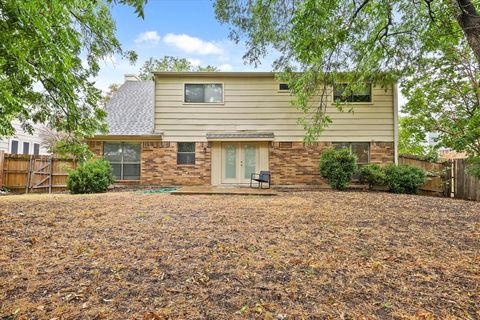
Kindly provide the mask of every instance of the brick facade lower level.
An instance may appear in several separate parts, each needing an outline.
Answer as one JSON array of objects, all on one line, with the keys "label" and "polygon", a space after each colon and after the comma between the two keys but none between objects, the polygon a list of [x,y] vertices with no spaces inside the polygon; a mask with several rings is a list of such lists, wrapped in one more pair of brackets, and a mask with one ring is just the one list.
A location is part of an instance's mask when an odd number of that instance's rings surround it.
[{"label": "brick facade lower level", "polygon": [[[177,165],[177,143],[165,141],[143,141],[141,145],[141,178],[139,183],[143,185],[161,185],[165,186],[178,185],[211,185],[211,170],[212,148],[208,142],[197,142],[195,149],[195,165]],[[318,166],[322,152],[332,146],[332,142],[319,142],[307,145],[302,142],[270,142],[269,147],[269,170],[271,171],[272,185],[324,185],[325,181],[321,177],[318,170]],[[370,162],[385,165],[394,162],[394,142],[370,142]],[[103,156],[103,141],[88,141],[89,146],[96,156]]]}]

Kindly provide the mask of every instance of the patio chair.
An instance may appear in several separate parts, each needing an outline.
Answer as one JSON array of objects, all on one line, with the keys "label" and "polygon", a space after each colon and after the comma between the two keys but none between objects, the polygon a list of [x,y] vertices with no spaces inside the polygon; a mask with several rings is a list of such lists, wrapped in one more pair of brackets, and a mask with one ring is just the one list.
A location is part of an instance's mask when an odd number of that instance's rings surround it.
[{"label": "patio chair", "polygon": [[259,185],[254,187],[257,188],[263,189],[263,185],[264,183],[268,184],[267,190],[268,189],[270,188],[270,184],[271,176],[269,171],[260,171],[260,173],[251,173],[250,187],[253,188],[254,186],[252,185],[253,181],[256,181],[258,184]]}]

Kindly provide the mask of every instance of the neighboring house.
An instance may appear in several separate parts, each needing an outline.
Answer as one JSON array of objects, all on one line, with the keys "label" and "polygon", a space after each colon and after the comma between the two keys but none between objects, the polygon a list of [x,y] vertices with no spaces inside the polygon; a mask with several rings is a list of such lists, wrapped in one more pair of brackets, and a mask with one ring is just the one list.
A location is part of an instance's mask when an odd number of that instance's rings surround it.
[{"label": "neighboring house", "polygon": [[335,85],[335,92],[329,99],[327,111],[334,122],[320,135],[319,141],[308,145],[303,142],[304,131],[297,121],[302,115],[291,103],[292,97],[286,85],[277,81],[274,73],[244,72],[157,72],[154,81],[139,81],[135,77],[127,76],[125,82],[107,105],[110,134],[96,136],[89,140],[90,148],[98,155],[110,161],[117,179],[121,181],[132,180],[142,184],[169,185],[241,185],[249,182],[251,173],[267,170],[271,171],[273,185],[315,185],[324,183],[318,172],[318,165],[321,153],[327,148],[347,146],[356,154],[360,164],[373,163],[384,164],[396,162],[397,118],[396,84],[387,87],[369,86],[349,98],[354,108],[354,113],[338,111],[333,102],[335,96],[341,96],[342,84]]},{"label": "neighboring house", "polygon": [[13,120],[12,124],[16,131],[14,136],[0,139],[0,149],[8,153],[15,154],[19,154],[42,155],[49,154],[48,150],[42,145],[42,141],[38,134],[39,125],[35,127],[36,129],[32,135],[26,132],[22,129],[19,120]]}]

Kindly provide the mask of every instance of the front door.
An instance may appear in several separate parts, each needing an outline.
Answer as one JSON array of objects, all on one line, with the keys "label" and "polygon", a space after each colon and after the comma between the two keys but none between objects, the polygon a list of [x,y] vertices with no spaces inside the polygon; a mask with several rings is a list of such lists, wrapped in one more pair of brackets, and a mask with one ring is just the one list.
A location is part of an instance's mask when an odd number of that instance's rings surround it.
[{"label": "front door", "polygon": [[227,184],[246,184],[250,182],[251,173],[257,173],[259,166],[259,152],[258,144],[251,142],[252,143],[234,142],[224,142],[222,145],[222,183]]}]

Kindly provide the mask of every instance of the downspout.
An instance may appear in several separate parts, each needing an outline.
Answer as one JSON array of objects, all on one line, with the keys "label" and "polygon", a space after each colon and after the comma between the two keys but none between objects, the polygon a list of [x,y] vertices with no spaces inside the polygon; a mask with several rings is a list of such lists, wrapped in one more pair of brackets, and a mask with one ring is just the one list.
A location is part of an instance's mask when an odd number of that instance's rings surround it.
[{"label": "downspout", "polygon": [[393,109],[394,115],[393,113],[394,125],[394,163],[398,165],[398,151],[399,131],[399,123],[398,114],[399,110],[398,105],[398,85],[396,81],[393,86],[393,105],[394,111]]}]

